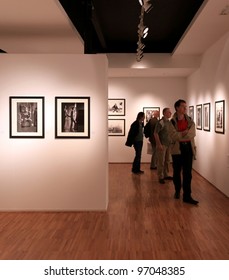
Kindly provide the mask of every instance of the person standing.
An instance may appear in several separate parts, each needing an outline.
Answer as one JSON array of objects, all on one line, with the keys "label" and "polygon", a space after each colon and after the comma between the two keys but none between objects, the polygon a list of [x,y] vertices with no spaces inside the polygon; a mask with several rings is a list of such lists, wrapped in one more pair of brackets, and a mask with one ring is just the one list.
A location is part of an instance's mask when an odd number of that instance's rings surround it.
[{"label": "person standing", "polygon": [[159,115],[159,111],[155,110],[157,111],[154,111],[151,119],[149,120],[150,124],[150,135],[149,140],[151,144],[152,148],[152,154],[151,158],[150,169],[157,169],[157,165],[156,148],[156,143],[154,135],[154,131],[157,121],[158,123]]},{"label": "person standing", "polygon": [[132,166],[132,172],[136,174],[141,174],[145,172],[140,169],[141,164],[141,158],[143,143],[143,130],[144,126],[143,124],[145,117],[145,116],[144,112],[139,112],[136,119],[131,125],[125,145],[131,147],[133,144],[135,151],[135,157]]},{"label": "person standing", "polygon": [[165,180],[171,180],[174,178],[168,175],[169,171],[170,157],[170,147],[169,126],[170,123],[169,120],[170,119],[172,114],[170,108],[164,108],[163,111],[163,116],[156,124],[154,132],[155,142],[156,140],[157,158],[157,167],[158,179],[160,184],[165,184]]},{"label": "person standing", "polygon": [[[191,195],[192,166],[193,160],[195,157],[196,149],[194,139],[196,135],[195,123],[193,121],[186,113],[187,108],[185,100],[180,99],[175,102],[174,107],[176,111],[172,118],[170,122],[169,132],[172,142],[171,147],[171,151],[173,163],[173,181],[175,188],[175,193],[174,198],[179,200],[181,187],[183,187],[183,202],[192,204],[197,205],[198,201],[193,199]],[[181,170],[183,175],[183,182],[181,179]]]}]

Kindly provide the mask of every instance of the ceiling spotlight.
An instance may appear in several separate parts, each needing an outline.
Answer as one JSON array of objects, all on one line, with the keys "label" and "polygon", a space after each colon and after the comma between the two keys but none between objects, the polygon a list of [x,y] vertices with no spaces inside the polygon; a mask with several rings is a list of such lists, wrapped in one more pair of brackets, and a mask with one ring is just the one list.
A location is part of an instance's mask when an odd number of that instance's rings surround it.
[{"label": "ceiling spotlight", "polygon": [[137,26],[139,27],[138,30],[138,32],[139,36],[140,36],[144,38],[148,35],[148,32],[149,28],[145,26],[141,25]]},{"label": "ceiling spotlight", "polygon": [[140,5],[143,6],[144,9],[147,14],[153,7],[151,1],[152,0],[139,0]]},{"label": "ceiling spotlight", "polygon": [[144,0],[144,6],[143,4],[145,12],[148,13],[153,7],[151,1],[152,0]]},{"label": "ceiling spotlight", "polygon": [[150,0],[139,0],[140,5],[142,6],[141,9],[141,13],[139,17],[140,21],[138,25],[138,43],[137,41],[138,48],[137,46],[136,60],[139,62],[143,57],[143,50],[145,46],[142,42],[142,39],[146,38],[146,37],[148,34],[149,28],[145,26],[144,25],[144,15],[145,11],[147,13],[152,9],[152,5]]},{"label": "ceiling spotlight", "polygon": [[142,42],[138,42],[137,44],[138,46],[137,51],[139,49],[143,50],[145,47],[145,46]]}]

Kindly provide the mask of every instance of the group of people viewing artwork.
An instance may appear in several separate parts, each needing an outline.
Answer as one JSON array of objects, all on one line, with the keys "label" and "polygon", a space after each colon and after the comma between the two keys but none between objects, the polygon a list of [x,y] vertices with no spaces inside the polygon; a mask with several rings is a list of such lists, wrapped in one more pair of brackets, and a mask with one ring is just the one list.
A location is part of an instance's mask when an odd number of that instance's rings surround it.
[{"label": "group of people viewing artwork", "polygon": [[[154,111],[146,126],[144,128],[145,112],[139,112],[135,121],[131,125],[128,133],[127,140],[125,145],[131,147],[133,146],[135,151],[135,156],[132,165],[132,173],[137,174],[142,174],[145,172],[141,170],[141,157],[144,137],[146,136],[151,144],[152,148],[152,155],[150,165],[150,169],[155,169],[157,172],[158,180],[160,184],[165,184],[166,180],[172,180],[175,188],[174,198],[179,200],[181,189],[183,190],[183,202],[195,205],[199,202],[191,197],[192,167],[193,160],[196,158],[196,148],[194,139],[196,135],[195,123],[187,114],[187,106],[185,100],[179,99],[174,104],[175,113],[172,115],[170,108],[164,108],[162,113],[163,115],[161,119],[159,119],[159,111]],[[172,157],[173,176],[169,176],[169,168],[171,159]],[[149,126],[149,132],[146,133],[147,126]]]}]

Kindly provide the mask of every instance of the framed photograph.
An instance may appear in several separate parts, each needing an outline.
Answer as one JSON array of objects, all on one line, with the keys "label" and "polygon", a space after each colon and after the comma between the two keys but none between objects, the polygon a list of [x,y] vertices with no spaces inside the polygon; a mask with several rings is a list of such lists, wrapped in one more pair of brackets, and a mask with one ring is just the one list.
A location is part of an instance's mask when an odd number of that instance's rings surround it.
[{"label": "framed photograph", "polygon": [[203,104],[203,130],[208,131],[210,131],[210,103],[207,103]]},{"label": "framed photograph", "polygon": [[125,119],[108,119],[108,136],[125,136]]},{"label": "framed photograph", "polygon": [[225,126],[225,101],[223,100],[221,101],[216,101],[215,104],[215,131],[216,133],[220,133],[224,134]]},{"label": "framed photograph", "polygon": [[55,138],[90,138],[90,97],[55,97]]},{"label": "framed photograph", "polygon": [[160,107],[143,107],[143,111],[145,114],[145,122],[147,123],[153,116],[155,111],[158,111],[159,113],[159,119],[160,117]]},{"label": "framed photograph", "polygon": [[194,106],[189,106],[189,117],[191,117],[194,122]]},{"label": "framed photograph", "polygon": [[125,116],[125,99],[108,99],[108,116]]},{"label": "framed photograph", "polygon": [[202,130],[202,104],[198,104],[200,105],[196,105],[196,128],[200,130]]},{"label": "framed photograph", "polygon": [[9,108],[10,114],[9,119],[10,129],[10,138],[44,138],[44,97],[33,97],[15,96],[11,96],[9,100]]}]

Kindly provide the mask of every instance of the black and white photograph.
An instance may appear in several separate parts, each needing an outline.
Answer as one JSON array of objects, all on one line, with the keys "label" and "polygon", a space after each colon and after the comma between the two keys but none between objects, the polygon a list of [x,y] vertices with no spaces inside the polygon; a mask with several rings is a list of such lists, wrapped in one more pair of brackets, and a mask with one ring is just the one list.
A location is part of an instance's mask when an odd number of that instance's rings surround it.
[{"label": "black and white photograph", "polygon": [[215,132],[218,133],[224,134],[225,122],[225,101],[223,100],[221,101],[216,101],[215,104]]},{"label": "black and white photograph", "polygon": [[125,99],[108,99],[108,116],[125,116]]},{"label": "black and white photograph", "polygon": [[10,138],[44,138],[44,97],[25,97],[21,96],[13,97],[11,95],[10,100]]},{"label": "black and white photograph", "polygon": [[90,138],[90,97],[56,97],[55,100],[55,138]]},{"label": "black and white photograph", "polygon": [[200,105],[196,105],[196,128],[200,130],[202,130],[202,104],[198,104]]},{"label": "black and white photograph", "polygon": [[108,136],[125,136],[125,119],[108,119]]},{"label": "black and white photograph", "polygon": [[210,131],[210,103],[207,103],[203,104],[203,130],[208,131]]},{"label": "black and white photograph", "polygon": [[160,117],[160,107],[143,107],[143,111],[145,114],[145,121],[146,123],[152,118],[155,111],[158,111],[159,113],[159,119]]},{"label": "black and white photograph", "polygon": [[189,118],[190,116],[193,121],[194,121],[194,106],[189,106]]}]

